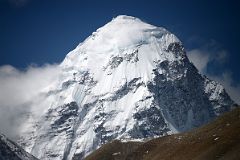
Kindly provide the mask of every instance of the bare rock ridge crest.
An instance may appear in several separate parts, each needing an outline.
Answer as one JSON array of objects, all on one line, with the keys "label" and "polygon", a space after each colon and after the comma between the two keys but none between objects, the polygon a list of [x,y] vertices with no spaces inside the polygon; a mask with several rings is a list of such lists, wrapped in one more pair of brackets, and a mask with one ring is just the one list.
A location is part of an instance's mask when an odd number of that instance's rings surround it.
[{"label": "bare rock ridge crest", "polygon": [[[220,84],[207,78],[199,73],[195,66],[190,62],[187,56],[182,43],[175,35],[163,28],[154,26],[146,23],[137,18],[129,16],[118,16],[95,32],[68,54],[59,67],[61,71],[56,80],[44,88],[39,94],[44,97],[44,101],[40,102],[35,106],[32,106],[32,112],[28,113],[26,123],[22,125],[21,137],[18,142],[30,153],[42,160],[59,160],[82,159],[104,144],[114,139],[118,139],[123,141],[136,140],[141,141],[147,138],[151,138],[186,131],[204,124],[225,112],[231,110],[234,103]],[[37,111],[33,108],[38,108]]]}]

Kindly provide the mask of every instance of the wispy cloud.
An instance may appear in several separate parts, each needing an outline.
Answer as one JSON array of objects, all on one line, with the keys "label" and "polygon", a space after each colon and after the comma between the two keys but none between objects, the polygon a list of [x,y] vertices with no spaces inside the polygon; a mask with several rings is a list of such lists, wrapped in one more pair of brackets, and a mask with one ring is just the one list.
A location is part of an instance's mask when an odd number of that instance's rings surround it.
[{"label": "wispy cloud", "polygon": [[23,114],[28,113],[32,109],[33,103],[40,101],[42,97],[38,95],[40,91],[56,78],[59,71],[57,65],[45,65],[41,67],[35,67],[29,66],[25,71],[21,71],[9,65],[5,65],[0,67],[0,132],[4,133],[13,139],[17,134],[18,136],[18,131],[21,123],[24,119]]},{"label": "wispy cloud", "polygon": [[194,49],[188,52],[188,57],[198,69],[201,73],[205,73],[206,72],[206,68],[210,60],[210,55],[204,51],[198,49]]},{"label": "wispy cloud", "polygon": [[198,69],[200,73],[207,75],[210,78],[216,81],[217,81],[223,85],[230,96],[233,100],[239,104],[240,104],[240,83],[234,83],[234,80],[233,80],[231,71],[230,71],[226,69],[220,70],[220,74],[218,69],[218,74],[214,74],[212,71],[211,73],[207,70],[210,68],[214,65],[220,67],[218,68],[223,68],[223,67],[228,60],[229,54],[229,52],[224,49],[221,48],[216,41],[213,40],[209,43],[208,43],[201,47],[190,50],[187,53],[189,58]]}]

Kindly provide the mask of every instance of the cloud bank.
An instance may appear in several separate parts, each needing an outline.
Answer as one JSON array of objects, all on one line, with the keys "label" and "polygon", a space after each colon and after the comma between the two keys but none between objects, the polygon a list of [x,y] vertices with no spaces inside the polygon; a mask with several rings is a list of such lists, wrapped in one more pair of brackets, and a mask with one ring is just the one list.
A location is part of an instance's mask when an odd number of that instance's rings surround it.
[{"label": "cloud bank", "polygon": [[35,67],[31,66],[23,71],[21,71],[9,65],[5,65],[0,67],[0,132],[5,134],[9,137],[14,139],[18,134],[19,128],[21,123],[24,119],[26,115],[32,109],[31,106],[33,106],[33,98],[35,103],[41,101],[43,97],[41,97],[38,93],[51,82],[56,78],[59,72],[59,68],[55,65],[45,65],[41,67]]},{"label": "cloud bank", "polygon": [[224,65],[227,62],[229,54],[226,50],[222,49],[219,48],[217,43],[215,42],[210,45],[205,45],[205,46],[201,48],[193,49],[187,52],[188,57],[193,64],[198,68],[199,72],[218,82],[223,85],[227,92],[230,96],[236,103],[240,104],[240,83],[234,83],[233,80],[231,71],[227,70],[220,70],[220,74],[214,74],[209,72],[208,69],[212,67],[214,65],[216,65],[220,67]]}]

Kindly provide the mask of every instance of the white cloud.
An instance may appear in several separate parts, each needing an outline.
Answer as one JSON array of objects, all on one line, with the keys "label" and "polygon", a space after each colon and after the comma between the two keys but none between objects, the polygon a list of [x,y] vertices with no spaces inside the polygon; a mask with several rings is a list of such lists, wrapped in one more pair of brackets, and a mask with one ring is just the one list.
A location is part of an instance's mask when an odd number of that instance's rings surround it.
[{"label": "white cloud", "polygon": [[194,49],[187,52],[188,56],[188,57],[192,63],[196,66],[200,73],[204,74],[210,78],[218,82],[223,85],[227,92],[233,100],[239,104],[240,104],[240,83],[234,84],[233,86],[233,79],[230,71],[223,70],[221,74],[217,75],[214,75],[207,72],[207,68],[208,68],[210,64],[214,63],[219,65],[219,66],[224,64],[228,59],[228,53],[227,51],[222,49],[223,50],[216,49],[217,47],[213,46],[218,44],[214,43],[214,44],[215,45],[211,44],[211,47],[214,47],[214,49],[210,48],[204,48]]},{"label": "white cloud", "polygon": [[21,71],[9,65],[5,65],[0,67],[0,132],[6,134],[12,138],[16,136],[20,125],[23,119],[23,113],[30,112],[33,101],[36,102],[42,98],[38,95],[39,91],[47,85],[56,78],[59,72],[59,68],[55,65],[45,65],[41,67],[28,67],[25,71]]},{"label": "white cloud", "polygon": [[188,57],[198,69],[201,73],[205,73],[206,68],[208,63],[209,63],[210,59],[210,58],[209,54],[202,51],[198,49],[195,49],[188,52]]}]

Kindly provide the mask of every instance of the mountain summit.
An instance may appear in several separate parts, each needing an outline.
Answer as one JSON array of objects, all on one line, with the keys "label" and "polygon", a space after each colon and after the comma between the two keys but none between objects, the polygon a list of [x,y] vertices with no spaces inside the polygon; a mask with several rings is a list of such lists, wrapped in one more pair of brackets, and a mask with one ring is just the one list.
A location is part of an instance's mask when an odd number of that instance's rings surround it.
[{"label": "mountain summit", "polygon": [[19,142],[25,149],[38,158],[56,160],[65,159],[82,159],[102,145],[114,139],[118,139],[126,141],[131,140],[141,140],[185,131],[202,125],[208,122],[224,112],[229,111],[234,103],[230,98],[221,85],[200,74],[196,68],[189,60],[187,56],[182,43],[177,37],[165,29],[148,24],[137,18],[126,16],[118,16],[95,32],[68,54],[62,63],[58,67],[62,70],[56,80],[44,88],[39,94],[44,97],[44,101],[40,102],[44,107],[35,112],[30,113],[26,122]]}]

